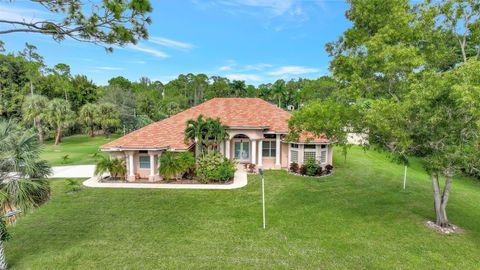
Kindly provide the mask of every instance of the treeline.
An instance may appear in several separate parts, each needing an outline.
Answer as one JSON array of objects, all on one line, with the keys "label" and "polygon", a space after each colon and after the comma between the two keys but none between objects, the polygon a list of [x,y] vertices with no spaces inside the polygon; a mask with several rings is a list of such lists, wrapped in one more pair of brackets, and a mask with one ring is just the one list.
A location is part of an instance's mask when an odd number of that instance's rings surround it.
[{"label": "treeline", "polygon": [[0,113],[3,118],[14,119],[29,128],[35,128],[41,142],[46,138],[55,138],[56,143],[60,143],[62,134],[88,133],[91,137],[99,133],[107,135],[113,132],[127,133],[151,123],[165,118],[215,97],[259,97],[285,109],[290,106],[296,109],[308,101],[325,99],[339,88],[339,84],[327,75],[314,80],[300,78],[295,80],[278,80],[273,83],[257,85],[247,85],[245,81],[233,80],[224,77],[201,74],[192,74],[180,75],[175,79],[165,84],[159,81],[153,81],[144,76],[134,83],[123,77],[112,77],[106,86],[97,86],[84,75],[72,75],[68,64],[60,63],[52,67],[47,67],[44,62],[42,56],[38,54],[35,46],[26,43],[26,48],[17,53],[0,54]]}]

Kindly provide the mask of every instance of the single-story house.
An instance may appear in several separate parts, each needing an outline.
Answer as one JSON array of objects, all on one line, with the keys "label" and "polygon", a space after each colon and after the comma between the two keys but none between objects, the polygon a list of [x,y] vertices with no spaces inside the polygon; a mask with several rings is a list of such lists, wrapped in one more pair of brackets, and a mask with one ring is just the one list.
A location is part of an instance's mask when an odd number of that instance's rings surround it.
[{"label": "single-story house", "polygon": [[308,159],[315,158],[320,165],[332,164],[332,150],[329,139],[322,137],[313,137],[302,134],[297,142],[289,142],[284,139],[288,133],[288,120],[292,114],[259,98],[214,98],[163,120],[151,124],[104,145],[99,149],[110,153],[111,157],[118,158],[126,158],[128,181],[134,181],[140,179],[159,180],[158,169],[159,156],[165,151],[194,151],[194,143],[184,143],[184,132],[187,120],[195,119],[200,115],[220,120],[222,124],[228,126],[229,138],[219,145],[219,150],[226,158],[234,160],[240,163],[250,163],[255,164],[257,168],[270,169],[288,168],[292,161],[301,164]]}]

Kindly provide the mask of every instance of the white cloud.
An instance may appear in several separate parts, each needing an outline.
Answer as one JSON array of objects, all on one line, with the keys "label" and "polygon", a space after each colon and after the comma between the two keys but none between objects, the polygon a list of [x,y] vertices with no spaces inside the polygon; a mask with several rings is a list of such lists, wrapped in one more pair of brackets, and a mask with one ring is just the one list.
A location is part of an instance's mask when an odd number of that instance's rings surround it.
[{"label": "white cloud", "polygon": [[235,73],[231,74],[224,75],[229,79],[232,80],[236,80],[253,81],[259,81],[262,79],[261,76],[253,74]]},{"label": "white cloud", "polygon": [[246,65],[244,66],[244,70],[262,70],[266,68],[272,67],[274,65],[263,63],[257,63],[259,64],[254,64]]},{"label": "white cloud", "polygon": [[310,73],[315,73],[320,71],[320,69],[310,67],[298,66],[283,66],[278,68],[267,73],[268,75],[277,76],[298,75]]},{"label": "white cloud", "polygon": [[194,46],[191,44],[183,42],[165,38],[161,37],[153,37],[149,38],[149,41],[158,45],[159,45],[171,48],[185,50],[189,50],[193,48]]},{"label": "white cloud", "polygon": [[101,67],[96,68],[100,70],[116,71],[120,70],[124,70],[124,68],[118,67],[103,66]]},{"label": "white cloud", "polygon": [[[241,5],[258,8],[262,8],[270,10],[272,14],[277,16],[285,14],[287,11],[291,9],[293,4],[293,0],[237,0],[232,3],[238,4],[236,5]],[[225,1],[220,1],[224,4],[226,4],[229,2]]]},{"label": "white cloud", "polygon": [[146,61],[140,60],[130,60],[132,61],[127,61],[127,63],[136,64],[146,64]]},{"label": "white cloud", "polygon": [[1,5],[0,6],[0,17],[4,20],[20,21],[24,21],[29,22],[42,19],[41,16],[44,16],[49,13],[47,13],[39,10],[26,8],[16,8],[8,7]]},{"label": "white cloud", "polygon": [[162,51],[157,49],[155,49],[141,45],[129,45],[131,46],[127,46],[127,48],[138,51],[147,53],[159,58],[164,59],[169,57],[169,55]]}]

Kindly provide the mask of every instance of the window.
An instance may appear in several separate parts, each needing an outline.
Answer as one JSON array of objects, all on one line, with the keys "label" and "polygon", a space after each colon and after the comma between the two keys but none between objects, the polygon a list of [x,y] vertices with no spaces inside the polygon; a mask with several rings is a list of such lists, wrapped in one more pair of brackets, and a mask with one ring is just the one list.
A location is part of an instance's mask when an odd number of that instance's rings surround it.
[{"label": "window", "polygon": [[299,163],[298,162],[298,150],[294,150],[292,149],[290,153],[291,162]]},{"label": "window", "polygon": [[276,142],[274,141],[264,141],[262,144],[262,156],[265,157],[275,157],[276,155]]},{"label": "window", "polygon": [[142,169],[149,169],[150,167],[150,157],[148,156],[139,156],[139,168]]},{"label": "window", "polygon": [[321,145],[320,156],[320,162],[321,164],[325,164],[327,161],[327,149],[326,145]]},{"label": "window", "polygon": [[302,162],[306,163],[309,159],[315,159],[316,161],[316,145],[306,145],[308,144],[304,145],[304,161]]},{"label": "window", "polygon": [[299,148],[298,144],[296,144],[292,143],[291,145],[291,149],[292,148],[298,149]]}]

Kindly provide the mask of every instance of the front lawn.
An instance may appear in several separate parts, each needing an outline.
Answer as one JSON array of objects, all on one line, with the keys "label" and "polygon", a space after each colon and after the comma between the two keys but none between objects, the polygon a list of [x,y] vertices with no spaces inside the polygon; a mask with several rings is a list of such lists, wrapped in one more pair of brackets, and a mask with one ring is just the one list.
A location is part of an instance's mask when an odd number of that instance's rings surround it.
[{"label": "front lawn", "polygon": [[[119,137],[118,135],[112,135],[107,138],[103,136],[97,136],[93,138],[85,135],[76,135],[62,138],[62,143],[58,145],[54,145],[54,142],[50,140],[45,143],[45,148],[41,155],[42,159],[47,160],[51,166],[80,165],[96,164],[97,159],[102,155],[107,155],[98,150],[100,146],[109,142]],[[64,159],[67,154],[68,158]]]},{"label": "front lawn", "polygon": [[432,193],[429,179],[416,161],[410,169],[407,192],[401,190],[403,167],[392,164],[381,154],[353,148],[345,165],[340,153],[336,154],[336,170],[333,176],[320,179],[287,175],[284,171],[266,171],[267,230],[261,229],[261,184],[259,176],[250,176],[248,186],[238,190],[178,190],[100,189],[86,188],[77,194],[65,194],[65,180],[52,180],[53,199],[44,206],[19,220],[11,230],[13,237],[6,245],[8,264],[15,269],[214,269],[388,269],[478,269],[480,246],[480,183],[469,179],[455,179],[449,207],[449,219],[466,230],[464,234],[443,236],[425,227],[424,222],[433,217]]}]

